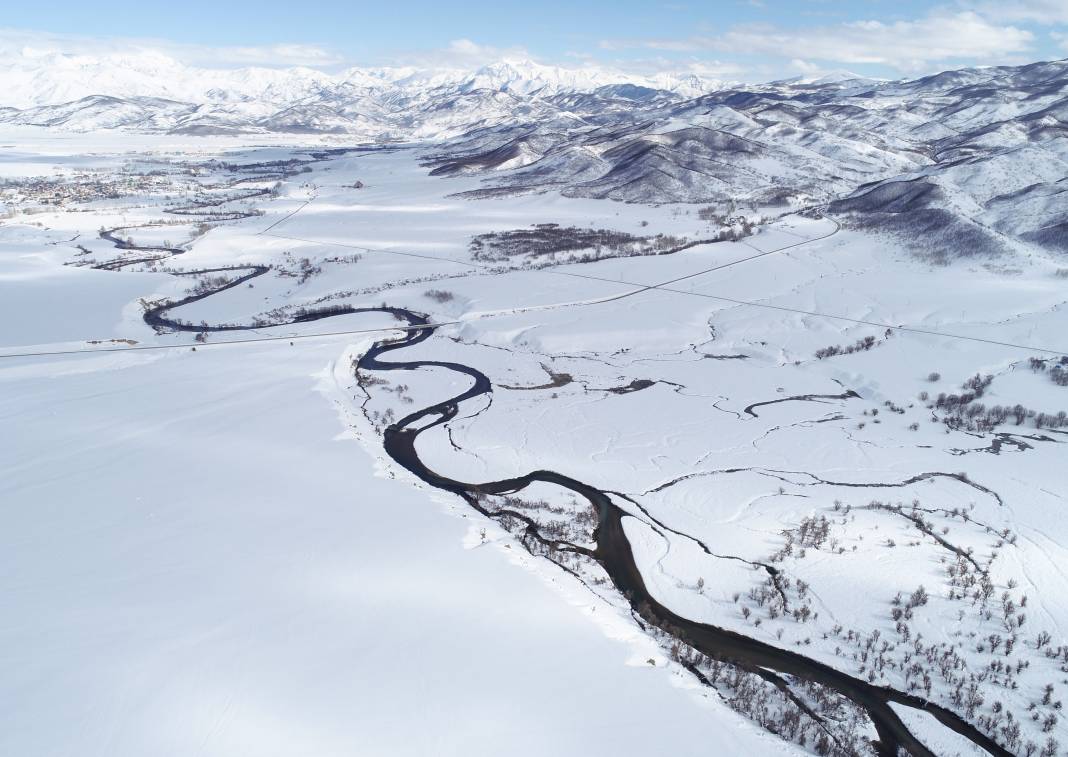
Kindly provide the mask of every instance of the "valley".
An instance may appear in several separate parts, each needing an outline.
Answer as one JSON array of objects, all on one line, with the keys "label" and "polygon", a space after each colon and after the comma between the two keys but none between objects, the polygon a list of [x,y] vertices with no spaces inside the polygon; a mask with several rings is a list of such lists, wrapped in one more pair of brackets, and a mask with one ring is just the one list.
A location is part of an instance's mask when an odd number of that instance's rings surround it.
[{"label": "valley", "polygon": [[[458,92],[448,125],[431,113],[369,131],[264,127],[194,132],[160,120],[178,106],[149,103],[148,121],[55,121],[55,104],[2,115],[0,166],[0,414],[5,420],[0,486],[16,520],[2,540],[12,619],[0,632],[13,687],[5,702],[28,727],[4,729],[0,751],[19,754],[41,737],[57,752],[88,744],[85,754],[230,753],[254,739],[264,753],[344,754],[360,738],[372,754],[466,754],[475,728],[518,755],[545,753],[502,722],[537,722],[568,753],[626,749],[705,755],[712,739],[727,753],[854,755],[1060,755],[1068,745],[1062,707],[1068,665],[1064,451],[1067,440],[1064,226],[1064,61],[891,82],[782,83],[711,91],[533,87],[506,108],[501,88]],[[467,697],[478,716],[461,728],[443,702]],[[390,735],[416,722],[435,724],[401,748]],[[40,736],[56,718],[76,725]]]}]

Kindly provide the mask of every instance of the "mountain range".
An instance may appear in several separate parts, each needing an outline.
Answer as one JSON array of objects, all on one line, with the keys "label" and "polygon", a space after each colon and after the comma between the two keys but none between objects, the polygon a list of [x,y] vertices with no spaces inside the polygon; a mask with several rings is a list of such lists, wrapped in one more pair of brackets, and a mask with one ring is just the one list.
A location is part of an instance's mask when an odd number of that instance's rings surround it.
[{"label": "mountain range", "polygon": [[726,216],[738,210],[771,216],[804,208],[821,208],[848,226],[893,235],[902,247],[936,264],[962,258],[989,259],[1012,254],[1068,254],[1068,60],[1024,65],[957,70],[908,81],[876,82],[853,77],[729,86],[691,99],[664,91],[619,87],[548,97],[544,102],[567,114],[472,129],[435,147],[426,164],[437,175],[475,174],[482,177],[482,187],[467,195],[485,197],[553,190],[568,196],[601,198],[640,203],[705,203]]},{"label": "mountain range", "polygon": [[1050,250],[1068,254],[1068,60],[948,71],[912,80],[878,81],[845,73],[755,85],[714,81],[689,74],[634,76],[593,68],[567,69],[525,61],[504,61],[471,71],[404,68],[352,69],[333,75],[307,69],[193,70],[165,57],[141,54],[132,58],[55,55],[0,65],[0,123],[82,131],[109,129],[188,135],[279,133],[333,135],[346,140],[423,143],[426,168],[436,176],[475,175],[482,185],[466,196],[487,197],[552,190],[566,195],[643,203],[706,203],[728,214],[739,208],[766,215],[819,206],[848,225],[894,234],[905,247],[932,261]]},{"label": "mountain range", "polygon": [[226,133],[256,131],[301,131],[367,134],[395,128],[399,111],[410,112],[414,106],[433,112],[449,98],[485,99],[487,107],[511,108],[521,99],[541,99],[570,92],[591,92],[604,87],[631,85],[692,97],[725,86],[723,82],[688,73],[635,76],[595,67],[565,68],[522,60],[505,60],[475,69],[398,67],[354,68],[331,74],[304,67],[219,69],[192,68],[164,55],[153,53],[99,56],[53,54],[0,60],[0,107],[5,121],[81,130],[124,127],[193,133]]}]

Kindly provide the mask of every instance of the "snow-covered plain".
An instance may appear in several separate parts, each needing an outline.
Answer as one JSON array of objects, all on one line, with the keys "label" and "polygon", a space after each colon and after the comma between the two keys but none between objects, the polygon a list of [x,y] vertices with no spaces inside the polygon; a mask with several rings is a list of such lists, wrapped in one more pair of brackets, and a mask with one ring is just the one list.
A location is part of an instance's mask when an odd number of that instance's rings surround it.
[{"label": "snow-covered plain", "polygon": [[[910,692],[956,712],[1018,753],[1068,735],[1060,718],[1068,624],[1065,429],[1010,423],[989,432],[950,428],[932,401],[977,374],[993,376],[983,400],[1055,414],[1068,406],[1068,391],[1028,362],[1068,355],[1057,260],[1022,255],[997,268],[971,261],[930,268],[879,237],[846,230],[819,214],[787,215],[740,241],[698,245],[674,254],[547,266],[485,264],[468,251],[471,237],[544,223],[703,239],[709,228],[688,205],[641,206],[548,193],[477,201],[456,198],[479,179],[428,177],[417,147],[333,154],[281,179],[272,193],[216,205],[249,213],[233,221],[163,213],[197,197],[224,196],[229,164],[309,158],[314,146],[140,136],[132,154],[117,150],[111,134],[51,139],[23,129],[0,135],[13,148],[0,176],[142,176],[139,160],[165,165],[165,187],[136,187],[118,197],[50,206],[24,186],[5,201],[15,210],[0,226],[0,383],[3,595],[0,752],[15,754],[603,754],[790,754],[816,748],[779,739],[727,706],[731,691],[701,685],[603,584],[581,582],[549,560],[527,554],[515,534],[418,481],[384,454],[381,433],[391,420],[464,391],[470,379],[441,367],[375,377],[353,375],[353,361],[398,324],[380,312],[278,326],[305,311],[334,306],[409,308],[443,325],[402,357],[474,365],[495,389],[462,405],[456,419],[419,437],[419,457],[457,481],[490,481],[550,469],[619,495],[629,539],[651,595],[678,614],[793,650],[862,680]],[[154,332],[142,319],[146,304],[183,298],[203,278],[181,272],[270,264],[268,273],[172,311],[189,324],[256,326],[208,334]],[[921,711],[904,707],[901,718],[936,754],[971,754],[973,746]],[[117,226],[139,246],[185,247],[181,254],[102,271],[89,266],[139,256],[97,236]],[[563,514],[578,511],[548,486],[521,494]],[[982,703],[953,700],[978,679]],[[864,349],[817,355],[871,338]],[[286,338],[223,347],[229,339]]]}]

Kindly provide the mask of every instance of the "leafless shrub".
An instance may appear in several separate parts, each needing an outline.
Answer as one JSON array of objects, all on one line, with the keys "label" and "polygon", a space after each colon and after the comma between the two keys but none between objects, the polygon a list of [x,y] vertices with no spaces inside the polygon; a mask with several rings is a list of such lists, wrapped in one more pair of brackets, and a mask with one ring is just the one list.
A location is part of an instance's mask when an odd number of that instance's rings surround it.
[{"label": "leafless shrub", "polygon": [[439,304],[443,304],[455,300],[455,295],[450,291],[432,288],[425,291],[424,296]]}]

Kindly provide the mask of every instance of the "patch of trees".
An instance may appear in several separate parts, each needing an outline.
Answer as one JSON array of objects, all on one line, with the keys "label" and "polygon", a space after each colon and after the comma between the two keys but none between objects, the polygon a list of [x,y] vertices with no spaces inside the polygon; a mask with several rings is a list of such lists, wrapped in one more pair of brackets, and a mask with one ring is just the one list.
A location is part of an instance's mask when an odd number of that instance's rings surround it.
[{"label": "patch of trees", "polygon": [[333,306],[313,307],[310,308],[302,306],[297,308],[293,311],[293,322],[301,322],[319,320],[324,318],[347,314],[352,312],[352,307],[344,305],[337,305]]},{"label": "patch of trees", "polygon": [[[897,593],[888,606],[893,632],[848,630],[838,623],[821,634],[826,647],[847,666],[851,660],[857,675],[872,684],[891,686],[948,706],[1014,754],[1060,754],[1057,739],[1062,709],[1052,682],[1035,695],[1044,672],[1055,678],[1057,671],[1068,672],[1068,644],[1055,645],[1052,634],[1042,629],[1030,630],[1028,594],[1017,591],[1018,582],[1012,577],[999,587],[992,567],[1001,551],[1016,544],[1016,535],[1008,528],[997,529],[974,518],[974,504],[964,508],[924,508],[914,499],[911,506],[874,500],[863,509],[909,520],[921,539],[937,544],[945,553],[938,558],[946,581],[938,586],[917,582]],[[790,612],[784,612],[775,588],[792,586],[780,570],[775,579],[733,595],[747,624],[766,627],[775,618],[790,615],[820,634],[819,614],[799,618],[804,602],[791,604]],[[835,516],[812,514],[786,533],[788,546],[771,559],[804,558],[804,549],[829,547],[830,554],[840,554],[832,529],[849,522],[852,507],[835,502]],[[984,532],[990,539],[990,551],[950,542],[950,527],[955,523]],[[955,606],[959,625],[947,631],[947,640],[928,639],[924,612],[943,619]],[[796,580],[799,598],[811,594],[804,582]],[[981,377],[971,382],[974,389],[989,384]],[[781,641],[786,628],[781,625],[774,631]],[[1033,664],[1042,665],[1044,656],[1046,671],[1031,670]],[[919,633],[914,627],[918,619],[923,625]],[[808,644],[810,639],[798,639],[795,644]]]},{"label": "patch of trees", "polygon": [[[783,679],[767,671],[751,670],[734,663],[710,657],[694,649],[687,641],[685,632],[660,619],[648,604],[636,607],[635,618],[642,627],[667,653],[675,663],[685,668],[712,690],[730,707],[772,733],[808,748],[820,755],[851,757],[872,753],[869,737],[871,725],[864,710],[833,690],[799,679]],[[523,548],[533,555],[545,557],[583,582],[595,592],[609,584],[607,577],[589,553],[575,545],[590,541],[599,521],[598,513],[591,504],[574,498],[561,503],[512,495],[500,496],[480,494],[475,497],[475,507],[515,537]],[[649,664],[656,665],[657,660],[650,658]]]},{"label": "patch of trees", "polygon": [[737,241],[752,235],[754,231],[754,226],[746,219],[742,219],[738,225],[734,225],[721,229],[711,241],[719,242],[730,241]]},{"label": "patch of trees", "polygon": [[1047,359],[1034,358],[1030,358],[1029,363],[1031,370],[1037,372],[1046,373],[1050,379],[1054,383],[1060,386],[1068,386],[1068,356],[1064,356],[1055,362]]},{"label": "patch of trees", "polygon": [[354,264],[360,261],[363,257],[359,254],[350,254],[352,255],[340,256],[333,256],[325,258],[321,261],[322,263],[345,264]]},{"label": "patch of trees", "polygon": [[532,259],[544,258],[562,253],[591,252],[579,258],[597,259],[607,257],[659,254],[674,251],[686,243],[685,239],[670,235],[638,236],[623,232],[605,229],[586,229],[572,226],[564,227],[554,223],[534,224],[530,229],[520,229],[482,234],[474,237],[468,245],[473,259],[483,262],[502,262],[521,257]]},{"label": "patch of trees", "polygon": [[978,400],[983,397],[993,380],[992,375],[982,376],[977,374],[963,384],[964,393],[956,394],[940,393],[931,407],[943,411],[942,420],[949,428],[982,433],[990,431],[1011,420],[1018,426],[1030,421],[1038,428],[1056,429],[1068,426],[1068,412],[1062,410],[1056,413],[1036,411],[1018,404],[1012,406],[986,405]]},{"label": "patch of trees", "polygon": [[698,209],[697,214],[700,220],[707,221],[710,225],[722,227],[714,241],[735,241],[752,235],[756,227],[745,215],[731,216],[721,214],[715,206],[706,206]]},{"label": "patch of trees", "polygon": [[424,296],[439,304],[443,304],[451,301],[455,299],[455,295],[450,291],[432,288],[424,292]]},{"label": "patch of trees", "polygon": [[697,214],[699,219],[708,222],[719,225],[725,225],[726,221],[726,217],[719,214],[715,206],[704,206],[706,207],[699,208]]},{"label": "patch of trees", "polygon": [[837,345],[833,345],[819,349],[815,353],[815,357],[820,360],[833,356],[853,353],[867,351],[880,344],[892,335],[892,329],[887,329],[882,340],[877,340],[876,337],[870,335],[856,341],[854,344],[845,346]]},{"label": "patch of trees", "polygon": [[277,275],[281,277],[292,277],[297,278],[297,284],[300,285],[306,283],[311,278],[322,273],[322,264],[314,264],[307,256],[296,260],[291,253],[286,252],[283,258],[286,265],[282,266],[276,266]]},{"label": "patch of trees", "polygon": [[213,169],[221,169],[235,174],[240,173],[249,174],[244,181],[259,180],[284,179],[302,173],[307,173],[311,171],[308,161],[297,158],[245,163],[241,164],[223,161],[211,160],[207,161],[206,166]]},{"label": "patch of trees", "polygon": [[[481,272],[464,271],[460,273],[438,274],[434,275],[393,280],[372,286],[354,290],[339,290],[316,298],[311,304],[316,305],[375,294],[390,290],[445,280],[481,275]],[[290,306],[273,309],[257,317],[260,325],[264,325],[268,322],[288,322]],[[334,259],[329,257],[322,262],[356,262],[347,258]],[[359,259],[358,255],[350,256],[355,259]]]},{"label": "patch of trees", "polygon": [[221,274],[215,275],[201,276],[190,291],[190,295],[199,295],[216,290],[230,283],[231,279]]},{"label": "patch of trees", "polygon": [[648,625],[645,630],[668,649],[671,659],[693,673],[701,682],[715,690],[727,705],[768,731],[819,754],[834,757],[854,757],[873,753],[867,737],[871,724],[864,710],[842,695],[821,685],[798,678],[787,681],[765,671],[749,670],[737,664],[704,655],[686,644],[684,632],[660,621],[648,606],[638,607],[638,616]]}]

